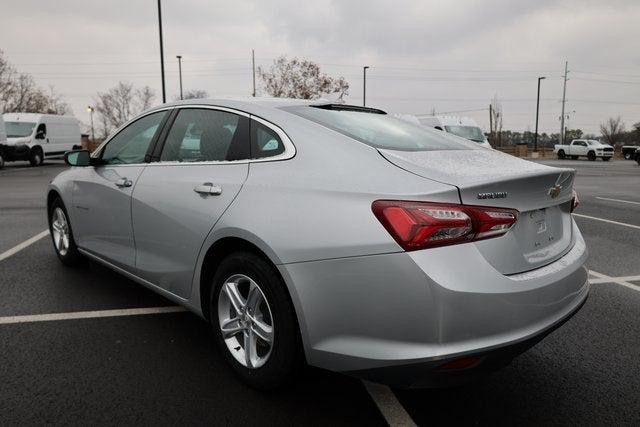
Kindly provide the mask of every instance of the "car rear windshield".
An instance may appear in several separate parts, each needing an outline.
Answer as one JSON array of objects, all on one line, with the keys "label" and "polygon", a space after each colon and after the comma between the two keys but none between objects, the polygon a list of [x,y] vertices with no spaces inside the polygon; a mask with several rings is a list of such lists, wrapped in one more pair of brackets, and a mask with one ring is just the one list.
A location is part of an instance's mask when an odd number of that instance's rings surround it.
[{"label": "car rear windshield", "polygon": [[401,119],[395,118],[377,110],[372,110],[349,108],[328,108],[324,106],[296,106],[292,107],[282,107],[282,109],[315,122],[349,137],[376,148],[406,151],[464,150],[471,148],[454,137],[450,136],[441,131],[428,129]]}]

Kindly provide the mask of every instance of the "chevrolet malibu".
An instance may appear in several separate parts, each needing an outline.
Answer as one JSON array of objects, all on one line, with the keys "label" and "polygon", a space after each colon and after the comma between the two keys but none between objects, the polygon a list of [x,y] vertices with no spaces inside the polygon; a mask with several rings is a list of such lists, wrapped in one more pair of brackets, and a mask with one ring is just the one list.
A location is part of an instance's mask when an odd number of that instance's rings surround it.
[{"label": "chevrolet malibu", "polygon": [[292,379],[304,363],[400,387],[427,387],[464,380],[504,365],[574,315],[588,296],[587,249],[571,214],[578,201],[573,189],[574,171],[543,166],[480,147],[475,143],[393,118],[381,110],[340,104],[276,99],[204,100],[168,104],[149,110],[121,127],[91,155],[86,151],[68,152],[65,159],[72,167],[54,178],[48,190],[47,203],[53,247],[61,262],[72,267],[87,258],[103,264],[182,305],[211,323],[213,336],[230,367],[247,383],[259,389],[275,388]]}]

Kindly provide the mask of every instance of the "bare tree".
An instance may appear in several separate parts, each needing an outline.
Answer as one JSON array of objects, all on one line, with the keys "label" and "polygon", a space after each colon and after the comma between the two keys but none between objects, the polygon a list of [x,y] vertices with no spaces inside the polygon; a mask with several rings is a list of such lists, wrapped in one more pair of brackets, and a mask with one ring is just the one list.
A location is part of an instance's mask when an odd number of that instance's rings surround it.
[{"label": "bare tree", "polygon": [[141,112],[151,107],[155,95],[152,89],[147,86],[141,88],[135,89],[132,83],[120,81],[118,85],[104,92],[98,92],[95,102],[95,108],[101,128],[101,135],[104,139],[114,130]]},{"label": "bare tree", "polygon": [[65,114],[71,112],[68,106],[61,96],[55,93],[52,86],[49,93],[38,87],[31,75],[24,73],[18,73],[15,69],[4,57],[2,51],[0,51],[0,111],[5,112],[28,112],[58,114]]},{"label": "bare tree", "polygon": [[257,70],[265,92],[274,97],[281,97],[301,99],[314,99],[326,94],[338,94],[340,99],[348,94],[349,86],[348,82],[342,77],[333,78],[321,72],[318,64],[307,60],[301,60],[294,58],[290,60],[283,56],[274,60],[273,64],[268,71],[259,66]]},{"label": "bare tree", "polygon": [[614,146],[624,132],[625,126],[620,116],[615,118],[611,117],[605,122],[600,125],[600,130],[602,135],[605,140],[609,145]]},{"label": "bare tree", "polygon": [[493,142],[494,146],[502,146],[502,137],[503,117],[502,106],[496,94],[491,101],[491,117],[493,125],[496,135]]},{"label": "bare tree", "polygon": [[633,124],[633,127],[636,133],[639,140],[640,140],[640,122],[638,122]]},{"label": "bare tree", "polygon": [[[209,95],[207,91],[199,89],[192,89],[194,90],[189,90],[185,92],[184,91],[183,98],[184,100],[193,99],[202,99],[209,98]],[[179,95],[174,97],[174,100],[180,100],[180,96]]]}]

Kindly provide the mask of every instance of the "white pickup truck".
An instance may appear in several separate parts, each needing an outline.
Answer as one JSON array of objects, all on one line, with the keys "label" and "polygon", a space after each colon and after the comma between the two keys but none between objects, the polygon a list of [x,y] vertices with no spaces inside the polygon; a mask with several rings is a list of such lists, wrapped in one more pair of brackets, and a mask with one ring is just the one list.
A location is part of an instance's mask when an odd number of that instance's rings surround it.
[{"label": "white pickup truck", "polygon": [[559,159],[571,158],[575,160],[581,157],[587,157],[589,161],[594,161],[598,158],[602,158],[603,161],[608,161],[614,156],[614,149],[611,145],[605,144],[595,140],[579,139],[573,139],[570,144],[558,144],[554,146],[554,153],[556,153]]}]

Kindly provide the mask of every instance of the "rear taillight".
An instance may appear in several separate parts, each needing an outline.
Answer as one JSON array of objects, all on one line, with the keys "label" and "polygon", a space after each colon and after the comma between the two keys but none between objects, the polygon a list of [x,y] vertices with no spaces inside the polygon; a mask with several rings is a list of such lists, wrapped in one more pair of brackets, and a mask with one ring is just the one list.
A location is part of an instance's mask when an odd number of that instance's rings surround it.
[{"label": "rear taillight", "polygon": [[580,204],[578,196],[576,191],[574,190],[572,190],[571,208],[571,212],[573,212]]},{"label": "rear taillight", "polygon": [[408,251],[429,248],[502,236],[509,231],[517,221],[518,211],[511,209],[425,202],[379,200],[372,203],[372,210],[377,218],[403,249]]}]

